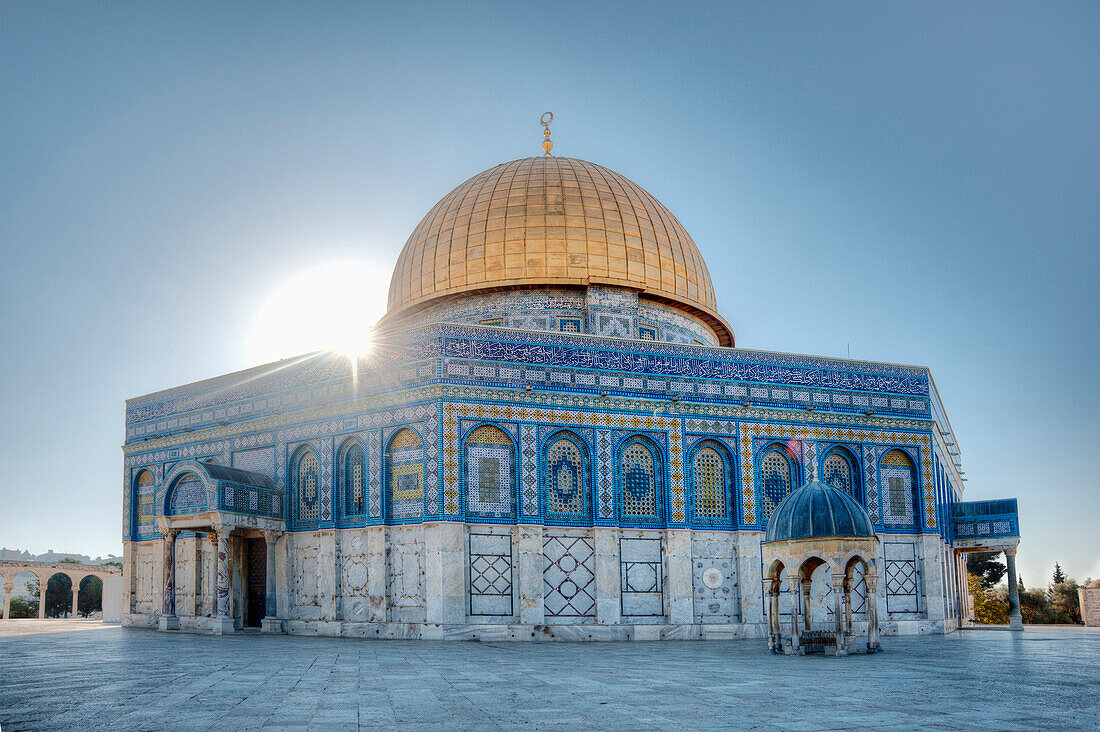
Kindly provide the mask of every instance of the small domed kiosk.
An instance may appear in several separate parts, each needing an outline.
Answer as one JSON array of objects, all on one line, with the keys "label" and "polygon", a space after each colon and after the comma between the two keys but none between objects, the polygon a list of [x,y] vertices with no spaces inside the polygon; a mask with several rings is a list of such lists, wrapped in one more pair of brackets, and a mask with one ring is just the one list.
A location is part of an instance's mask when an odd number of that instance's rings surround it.
[{"label": "small domed kiosk", "polygon": [[[842,656],[857,649],[853,643],[853,600],[858,600],[859,614],[866,617],[866,652],[879,650],[879,633],[876,594],[878,575],[876,560],[879,541],[867,511],[846,492],[819,482],[812,482],[789,494],[776,508],[769,522],[762,549],[769,649],[776,653],[800,654],[816,652],[834,653]],[[815,587],[815,576],[817,582],[827,586]]]}]

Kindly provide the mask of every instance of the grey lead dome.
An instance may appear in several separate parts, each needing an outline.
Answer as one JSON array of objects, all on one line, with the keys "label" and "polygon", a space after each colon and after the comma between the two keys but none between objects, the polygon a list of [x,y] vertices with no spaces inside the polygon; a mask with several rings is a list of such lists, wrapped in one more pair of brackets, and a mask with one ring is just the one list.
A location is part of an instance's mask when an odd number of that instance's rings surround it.
[{"label": "grey lead dome", "polygon": [[869,516],[865,509],[848,494],[831,486],[816,481],[805,485],[789,495],[778,505],[769,522],[765,538],[766,542],[794,539],[806,539],[830,537],[874,537],[875,533]]}]

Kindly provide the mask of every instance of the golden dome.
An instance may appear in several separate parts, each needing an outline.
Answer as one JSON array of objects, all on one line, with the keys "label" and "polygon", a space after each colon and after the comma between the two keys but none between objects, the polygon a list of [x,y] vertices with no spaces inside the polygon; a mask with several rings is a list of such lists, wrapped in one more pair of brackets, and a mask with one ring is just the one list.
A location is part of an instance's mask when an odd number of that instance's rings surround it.
[{"label": "golden dome", "polygon": [[417,225],[398,257],[389,288],[387,320],[417,310],[436,299],[480,291],[538,286],[582,286],[602,284],[632,288],[651,298],[675,305],[708,323],[723,345],[733,345],[732,331],[716,311],[716,301],[709,272],[692,238],[672,213],[640,186],[607,168],[578,159],[546,156],[520,159],[493,167],[467,180],[441,199]]}]

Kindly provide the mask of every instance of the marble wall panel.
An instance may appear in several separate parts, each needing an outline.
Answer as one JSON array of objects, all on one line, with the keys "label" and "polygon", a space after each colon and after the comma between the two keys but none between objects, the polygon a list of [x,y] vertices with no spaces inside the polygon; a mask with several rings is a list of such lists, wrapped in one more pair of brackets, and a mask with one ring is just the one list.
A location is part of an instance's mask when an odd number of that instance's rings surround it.
[{"label": "marble wall panel", "polygon": [[394,526],[389,528],[387,590],[390,620],[394,622],[419,623],[426,622],[424,537],[422,527],[415,526]]}]

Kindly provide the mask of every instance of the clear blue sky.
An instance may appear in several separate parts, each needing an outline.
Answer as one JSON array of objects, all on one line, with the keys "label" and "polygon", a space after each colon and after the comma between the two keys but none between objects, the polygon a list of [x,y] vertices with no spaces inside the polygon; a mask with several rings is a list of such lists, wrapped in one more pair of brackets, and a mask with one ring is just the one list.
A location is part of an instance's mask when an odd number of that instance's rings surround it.
[{"label": "clear blue sky", "polygon": [[553,109],[555,153],[597,161],[638,181],[680,216],[710,264],[721,308],[743,347],[842,356],[931,367],[962,446],[968,499],[1018,496],[1023,530],[1020,561],[1027,585],[1045,584],[1056,559],[1076,579],[1100,576],[1097,277],[1100,269],[1100,7],[1094,3],[772,4],[747,6],[622,3],[393,4],[389,9],[362,3],[0,3],[0,311],[4,364],[0,386],[0,545],[92,553],[120,552],[123,399],[251,365],[248,344],[262,302],[299,270],[337,260],[389,267],[418,219],[454,185],[493,164],[539,152],[539,114]]}]

